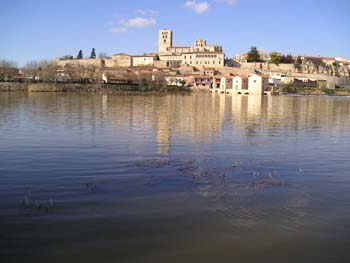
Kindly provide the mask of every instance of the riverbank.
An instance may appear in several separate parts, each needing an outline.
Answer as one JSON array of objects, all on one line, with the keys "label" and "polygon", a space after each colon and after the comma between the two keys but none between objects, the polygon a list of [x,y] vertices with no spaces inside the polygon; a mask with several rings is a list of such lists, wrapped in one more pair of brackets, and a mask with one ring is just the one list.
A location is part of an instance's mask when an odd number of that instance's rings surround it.
[{"label": "riverbank", "polygon": [[345,96],[349,96],[350,94],[350,88],[337,88],[333,89],[313,88],[305,88],[299,87],[301,88],[291,87],[286,87],[288,88],[284,88],[279,91],[282,94],[288,94],[307,95],[330,95]]},{"label": "riverbank", "polygon": [[186,87],[168,86],[146,86],[118,84],[107,84],[73,83],[31,83],[9,82],[0,82],[0,92],[2,91],[11,92],[15,91],[36,92],[95,92],[114,93],[137,92],[158,92],[162,93],[171,92],[186,92],[190,91],[190,88]]}]

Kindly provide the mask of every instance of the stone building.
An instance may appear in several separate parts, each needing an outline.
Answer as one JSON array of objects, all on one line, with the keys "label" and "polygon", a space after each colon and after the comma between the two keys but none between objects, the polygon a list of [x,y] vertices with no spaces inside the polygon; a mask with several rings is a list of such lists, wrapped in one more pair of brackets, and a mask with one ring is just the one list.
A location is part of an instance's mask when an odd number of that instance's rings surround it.
[{"label": "stone building", "polygon": [[224,67],[224,60],[225,56],[223,52],[222,46],[216,45],[207,45],[207,42],[203,39],[197,39],[195,42],[193,47],[173,47],[173,34],[171,30],[160,30],[159,35],[159,48],[158,52],[160,60],[167,62],[167,66],[169,67],[185,65],[197,67],[203,67],[203,66],[216,68],[220,68]]},{"label": "stone building", "polygon": [[168,29],[164,30],[160,30],[159,33],[158,46],[159,44],[159,52],[167,52],[167,50],[173,46],[173,34],[171,30],[167,30]]},{"label": "stone building", "polygon": [[120,53],[112,56],[112,59],[105,59],[105,66],[108,67],[130,67],[132,64],[132,56],[129,55],[124,53]]}]

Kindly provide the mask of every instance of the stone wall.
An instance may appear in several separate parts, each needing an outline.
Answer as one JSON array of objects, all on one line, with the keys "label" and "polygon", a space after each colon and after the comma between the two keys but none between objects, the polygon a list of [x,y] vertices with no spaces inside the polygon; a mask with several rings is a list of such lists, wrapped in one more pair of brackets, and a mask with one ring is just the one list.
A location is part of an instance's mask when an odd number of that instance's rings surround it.
[{"label": "stone wall", "polygon": [[75,66],[84,66],[89,67],[87,66],[101,67],[103,64],[101,59],[70,59],[64,60],[56,59],[55,61],[56,65],[61,66],[59,67],[64,67],[68,65]]}]

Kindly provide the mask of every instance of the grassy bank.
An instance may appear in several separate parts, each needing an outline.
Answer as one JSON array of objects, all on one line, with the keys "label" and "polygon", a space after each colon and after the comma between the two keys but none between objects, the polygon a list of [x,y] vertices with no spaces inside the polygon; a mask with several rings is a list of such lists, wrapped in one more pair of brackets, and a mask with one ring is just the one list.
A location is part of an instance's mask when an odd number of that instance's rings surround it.
[{"label": "grassy bank", "polygon": [[334,89],[318,88],[299,87],[295,87],[287,86],[280,89],[280,92],[287,94],[309,95],[340,95],[338,96],[350,95],[350,88],[345,88],[339,87]]},{"label": "grassy bank", "polygon": [[170,86],[170,87],[165,86],[147,85],[146,86],[117,84],[109,84],[71,83],[29,83],[7,82],[0,82],[0,91],[15,91],[38,92],[99,92],[114,93],[137,92],[157,92],[161,93],[168,92],[176,92],[189,91],[189,88],[185,87]]}]

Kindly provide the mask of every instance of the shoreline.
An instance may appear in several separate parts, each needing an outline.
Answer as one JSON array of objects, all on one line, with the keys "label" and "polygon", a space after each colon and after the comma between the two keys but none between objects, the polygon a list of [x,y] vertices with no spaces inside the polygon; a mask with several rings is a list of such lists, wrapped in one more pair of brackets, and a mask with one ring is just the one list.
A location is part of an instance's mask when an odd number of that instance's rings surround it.
[{"label": "shoreline", "polygon": [[[0,92],[53,92],[76,93],[88,92],[89,93],[104,93],[127,94],[162,94],[175,92],[178,93],[207,92],[207,90],[198,89],[192,89],[188,87],[168,86],[144,86],[140,87],[139,85],[111,84],[76,83],[34,83],[12,82],[0,82]],[[328,89],[302,88],[297,88],[291,92],[286,92],[280,91],[278,95],[301,96],[350,96],[350,90],[338,89]]]},{"label": "shoreline", "polygon": [[140,87],[139,85],[111,84],[103,84],[81,83],[32,83],[10,82],[0,82],[0,92],[17,92],[15,91],[24,92],[75,92],[73,93],[82,92],[92,92],[115,93],[158,93],[181,92],[191,92],[191,89],[187,87],[178,87],[170,86],[172,87],[158,86],[144,86]]}]

